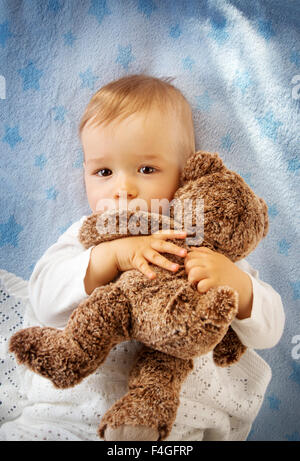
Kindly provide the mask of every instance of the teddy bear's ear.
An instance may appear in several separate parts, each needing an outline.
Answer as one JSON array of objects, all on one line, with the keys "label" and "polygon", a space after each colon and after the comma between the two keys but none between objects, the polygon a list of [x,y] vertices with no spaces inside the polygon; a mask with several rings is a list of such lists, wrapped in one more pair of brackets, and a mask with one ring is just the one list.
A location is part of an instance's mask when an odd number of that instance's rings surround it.
[{"label": "teddy bear's ear", "polygon": [[188,181],[197,179],[202,176],[214,173],[219,172],[225,168],[222,160],[217,153],[211,153],[203,151],[198,151],[189,157],[187,161],[181,174],[181,186]]}]

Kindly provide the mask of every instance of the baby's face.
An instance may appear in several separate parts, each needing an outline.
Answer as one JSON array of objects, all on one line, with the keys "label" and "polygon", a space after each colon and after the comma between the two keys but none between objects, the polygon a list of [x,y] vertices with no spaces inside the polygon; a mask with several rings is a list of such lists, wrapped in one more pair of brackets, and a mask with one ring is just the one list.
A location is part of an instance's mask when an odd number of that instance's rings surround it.
[{"label": "baby's face", "polygon": [[[151,109],[146,121],[142,114],[134,114],[121,122],[115,121],[105,127],[88,123],[83,130],[81,138],[85,156],[84,169],[85,182],[88,201],[92,212],[100,212],[107,208],[111,208],[104,199],[110,199],[116,208],[123,207],[121,203],[127,203],[126,208],[134,199],[141,199],[142,209],[150,212],[152,203],[152,211],[165,214],[179,184],[181,160],[178,146],[175,141],[178,137],[178,123],[173,115],[163,117],[157,109]],[[162,202],[161,211],[155,210],[152,199],[167,199]],[[130,205],[136,210],[137,200]]]}]

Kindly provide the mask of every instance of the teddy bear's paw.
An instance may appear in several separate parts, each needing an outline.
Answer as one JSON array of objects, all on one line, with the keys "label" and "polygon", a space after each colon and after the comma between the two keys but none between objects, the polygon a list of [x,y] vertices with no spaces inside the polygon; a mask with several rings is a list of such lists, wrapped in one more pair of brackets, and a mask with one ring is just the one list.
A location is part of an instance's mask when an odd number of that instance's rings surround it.
[{"label": "teddy bear's paw", "polygon": [[245,352],[247,348],[241,342],[238,336],[230,326],[227,332],[220,343],[214,348],[213,355],[213,359],[217,366],[222,367],[226,367],[235,363],[238,362],[241,357]]},{"label": "teddy bear's paw", "polygon": [[[105,414],[102,419],[99,426],[98,433],[104,440],[162,440],[166,438],[170,432],[176,416],[179,400],[174,397],[174,392],[154,386],[144,388],[140,387],[132,389],[112,406]],[[122,439],[118,437],[127,437]],[[108,433],[105,432],[109,429]]]},{"label": "teddy bear's paw", "polygon": [[105,441],[157,441],[159,438],[159,432],[155,429],[150,427],[144,426],[138,426],[122,425],[114,429],[108,425],[104,431],[104,437]]},{"label": "teddy bear's paw", "polygon": [[19,364],[24,364],[29,365],[36,360],[38,353],[40,341],[42,334],[42,327],[32,327],[30,328],[22,329],[16,333],[10,338],[9,347],[9,352],[14,353]]},{"label": "teddy bear's paw", "polygon": [[80,348],[74,342],[70,340],[64,335],[63,331],[48,327],[43,328],[39,327],[31,327],[19,331],[11,337],[9,345],[9,351],[15,354],[18,363],[26,365],[28,368],[46,378],[50,379],[56,388],[65,388],[73,386],[79,382],[82,378],[81,370],[86,366],[87,359]]},{"label": "teddy bear's paw", "polygon": [[207,297],[210,298],[210,303],[208,300],[207,310],[207,314],[210,319],[214,321],[216,325],[229,325],[232,321],[238,311],[238,293],[229,286],[220,286],[215,288],[211,289],[207,292]]}]

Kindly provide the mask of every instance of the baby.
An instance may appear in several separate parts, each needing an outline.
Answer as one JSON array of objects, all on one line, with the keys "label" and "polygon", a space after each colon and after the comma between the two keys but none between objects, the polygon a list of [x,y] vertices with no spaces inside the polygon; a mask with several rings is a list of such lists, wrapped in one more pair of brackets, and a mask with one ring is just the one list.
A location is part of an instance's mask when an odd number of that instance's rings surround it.
[{"label": "baby", "polygon": [[[248,349],[238,364],[222,369],[215,367],[211,353],[196,359],[193,373],[187,379],[181,394],[181,403],[173,429],[167,440],[245,440],[262,402],[263,396],[271,376],[269,366],[252,350],[274,347],[280,339],[285,319],[280,296],[271,286],[261,281],[256,270],[245,260],[234,263],[222,254],[193,247],[189,253],[176,245],[176,239],[184,238],[187,234],[169,230],[157,232],[149,236],[139,235],[101,243],[86,250],[78,240],[78,232],[86,216],[77,221],[51,246],[37,263],[29,282],[29,296],[35,316],[42,325],[63,328],[75,307],[97,287],[109,283],[123,271],[137,269],[147,277],[155,277],[150,263],[174,272],[180,268],[159,253],[181,255],[188,279],[201,293],[219,285],[229,285],[239,293],[239,310],[231,326]],[[84,175],[87,197],[92,212],[101,212],[105,199],[111,199],[116,206],[125,198],[129,204],[133,199],[142,199],[151,211],[152,199],[163,199],[161,211],[165,215],[179,183],[180,173],[188,157],[196,151],[191,108],[182,93],[165,79],[160,79],[145,75],[131,75],[112,82],[101,88],[92,98],[85,111],[80,124],[80,133],[84,154]],[[74,440],[88,440],[94,423],[96,433],[99,419],[116,399],[126,392],[116,390],[118,383],[125,383],[139,344],[133,341],[118,346],[96,373],[99,378],[95,395],[101,396],[97,402],[97,419],[90,416],[86,407],[85,422],[89,421],[76,436]],[[116,434],[107,431],[106,440],[116,439]],[[137,429],[131,439],[143,440]],[[95,404],[89,403],[89,408],[95,408]],[[155,440],[155,434],[151,433],[151,440]],[[117,436],[122,440],[122,431]]]}]

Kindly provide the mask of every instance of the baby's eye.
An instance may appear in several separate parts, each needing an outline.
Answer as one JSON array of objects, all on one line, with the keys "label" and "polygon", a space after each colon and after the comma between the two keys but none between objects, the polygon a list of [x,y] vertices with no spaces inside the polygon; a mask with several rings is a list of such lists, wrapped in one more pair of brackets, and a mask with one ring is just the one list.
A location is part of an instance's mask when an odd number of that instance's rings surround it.
[{"label": "baby's eye", "polygon": [[145,167],[141,167],[140,170],[146,170],[145,173],[146,174],[148,174],[150,168],[150,170],[155,170],[155,168],[147,166],[143,166]]},{"label": "baby's eye", "polygon": [[102,174],[102,172],[105,172],[110,171],[111,173],[111,170],[106,168],[104,168],[96,172],[97,175],[102,176],[107,176],[106,174]]}]

